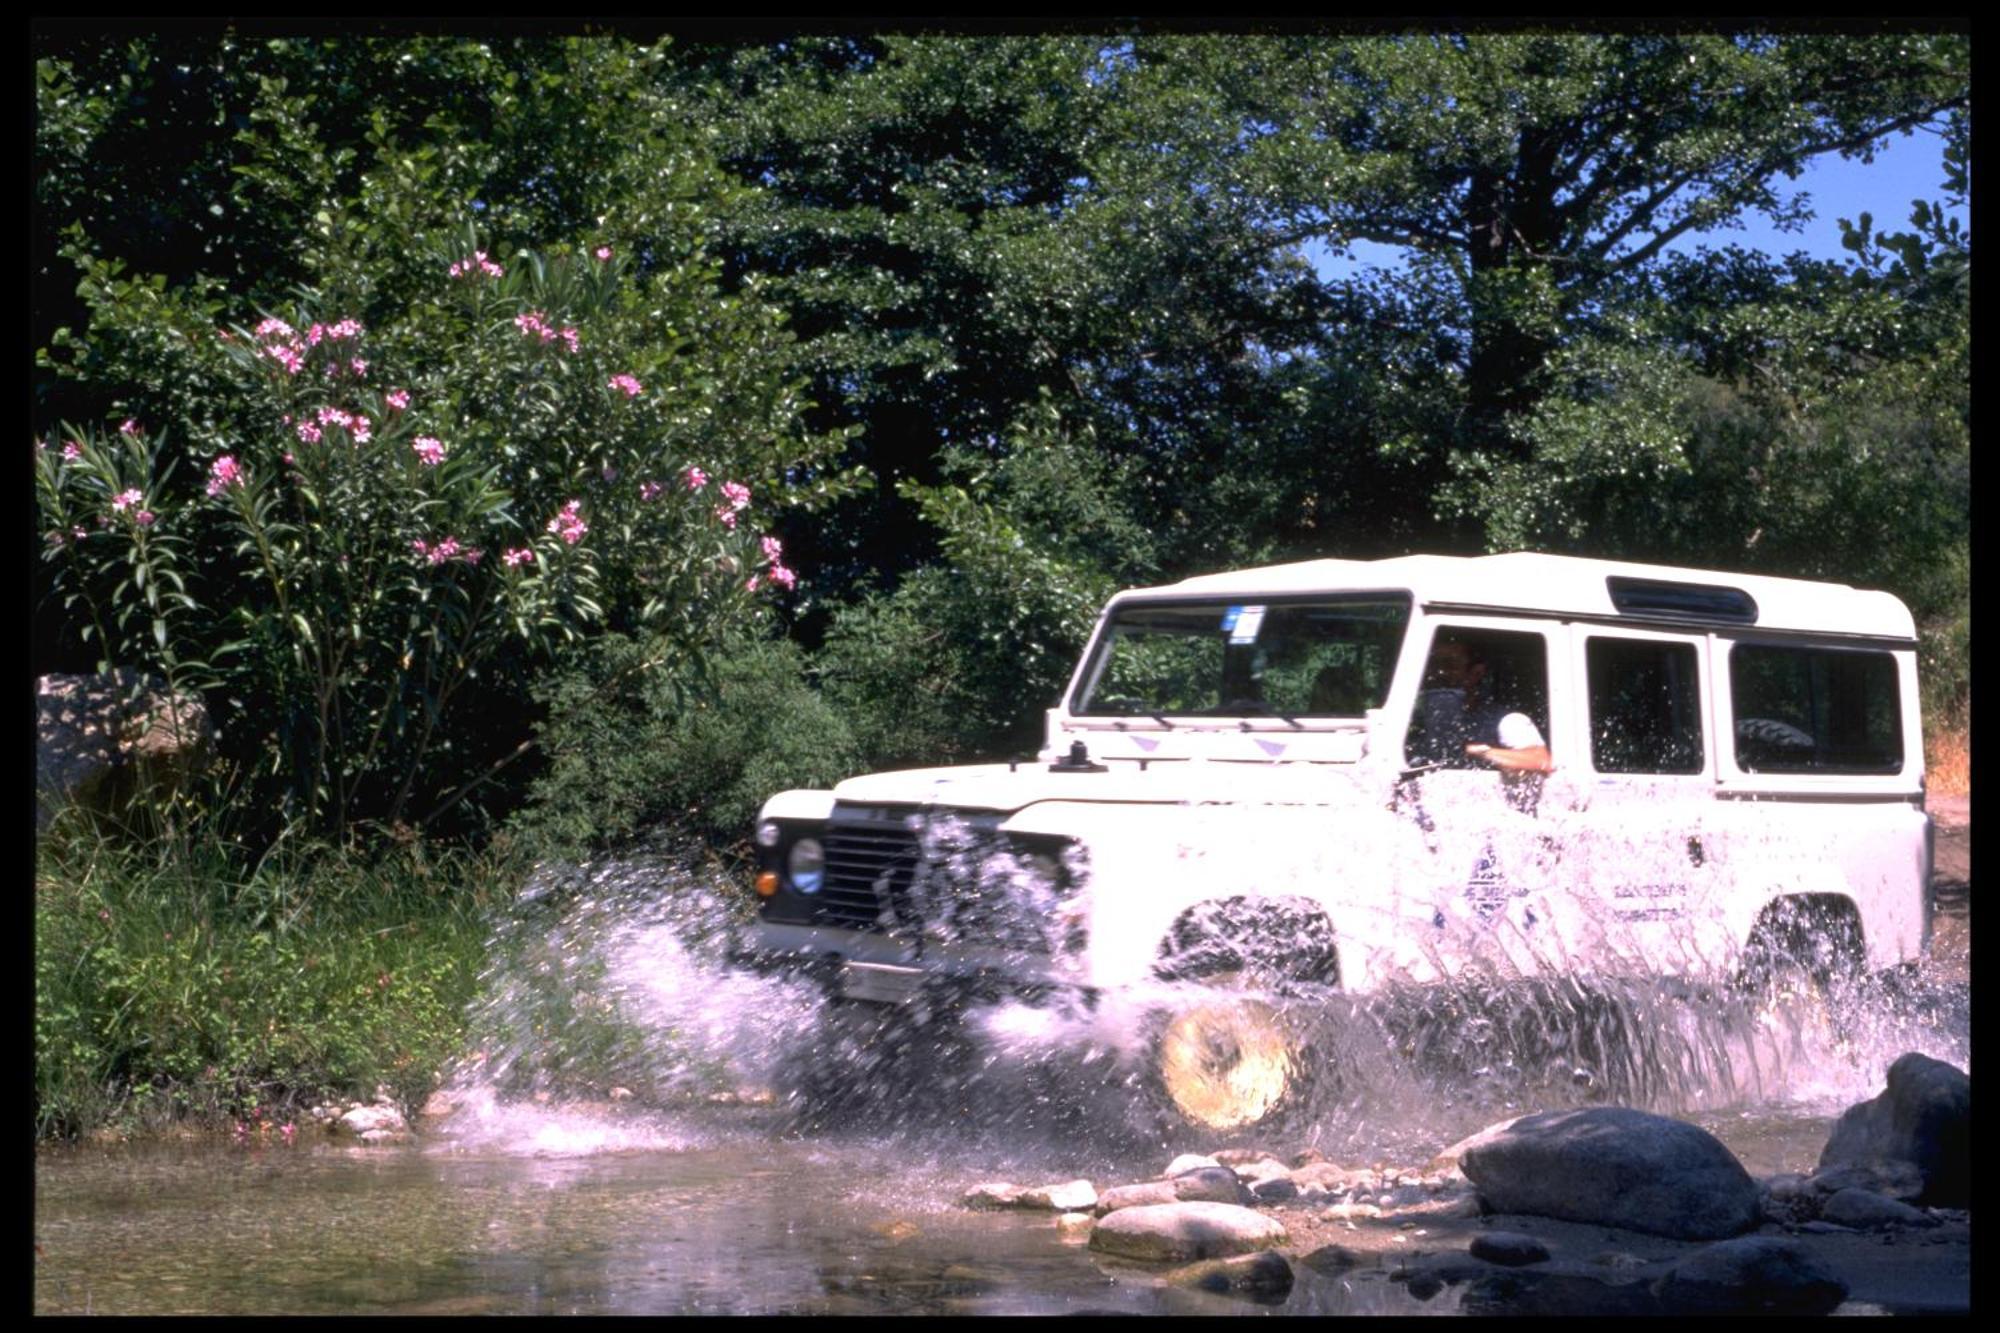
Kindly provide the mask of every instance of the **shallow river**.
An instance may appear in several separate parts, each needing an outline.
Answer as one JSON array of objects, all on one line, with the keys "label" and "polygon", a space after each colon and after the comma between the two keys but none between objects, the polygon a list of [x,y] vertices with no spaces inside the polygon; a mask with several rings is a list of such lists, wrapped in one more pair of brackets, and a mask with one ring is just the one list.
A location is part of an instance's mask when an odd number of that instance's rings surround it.
[{"label": "shallow river", "polygon": [[[1217,1142],[1124,1115],[1132,1091],[1074,1052],[1099,1038],[1030,1012],[980,1014],[975,1056],[890,1066],[865,1095],[807,1123],[784,1105],[788,1062],[816,1043],[816,996],[794,984],[736,975],[717,964],[713,937],[688,927],[720,910],[683,871],[627,863],[576,875],[503,933],[487,995],[471,1024],[480,1049],[450,1083],[463,1109],[407,1147],[345,1147],[314,1130],[233,1141],[46,1149],[36,1159],[35,1303],[37,1313],[400,1314],[491,1313],[1456,1313],[1457,1289],[1420,1302],[1378,1268],[1325,1276],[1299,1264],[1297,1284],[1281,1303],[1264,1304],[1163,1287],[1150,1272],[1116,1266],[1059,1237],[1048,1214],[968,1212],[957,1200],[981,1180],[1042,1184],[1086,1176],[1100,1187],[1153,1177],[1173,1153]],[[1648,1061],[1630,1095],[1609,1096],[1571,1069],[1573,1053],[1508,1044],[1519,1014],[1487,1015],[1451,1039],[1472,1057],[1429,1079],[1353,1048],[1342,1056],[1359,1073],[1268,1145],[1284,1156],[1309,1146],[1344,1164],[1414,1166],[1491,1120],[1541,1107],[1620,1099],[1707,1125],[1758,1175],[1812,1168],[1838,1110],[1875,1093],[1888,1060],[1912,1048],[1970,1067],[1965,986],[1945,983],[1841,1020],[1724,1016],[1702,996],[1647,1000]],[[724,1088],[777,1088],[771,1106],[713,1100]]]}]

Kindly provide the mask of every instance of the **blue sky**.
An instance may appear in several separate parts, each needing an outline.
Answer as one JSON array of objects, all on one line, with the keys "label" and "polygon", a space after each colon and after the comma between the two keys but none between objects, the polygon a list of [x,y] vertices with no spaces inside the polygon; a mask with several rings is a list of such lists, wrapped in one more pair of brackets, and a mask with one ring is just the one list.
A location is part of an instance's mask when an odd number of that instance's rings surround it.
[{"label": "blue sky", "polygon": [[[1911,202],[1921,197],[1942,203],[1942,137],[1921,131],[1888,139],[1869,164],[1828,155],[1814,160],[1795,182],[1780,182],[1780,193],[1806,192],[1815,215],[1801,232],[1778,232],[1767,220],[1757,215],[1744,216],[1742,228],[1690,233],[1679,238],[1667,249],[1692,254],[1700,247],[1736,244],[1780,255],[1802,250],[1816,258],[1839,259],[1847,255],[1840,245],[1839,218],[1855,219],[1863,210],[1872,214],[1876,231],[1908,231]],[[1316,245],[1306,251],[1323,277],[1338,277],[1364,266],[1392,266],[1400,262],[1402,252],[1393,247],[1358,241],[1350,261],[1334,260]],[[1950,210],[1969,226],[1968,209]]]}]

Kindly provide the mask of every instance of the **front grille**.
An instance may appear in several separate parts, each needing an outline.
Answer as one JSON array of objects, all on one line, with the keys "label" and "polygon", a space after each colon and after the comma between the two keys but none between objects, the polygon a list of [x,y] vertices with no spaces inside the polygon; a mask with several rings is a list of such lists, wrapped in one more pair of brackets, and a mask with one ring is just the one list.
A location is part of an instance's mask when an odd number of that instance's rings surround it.
[{"label": "front grille", "polygon": [[879,821],[831,823],[821,838],[825,853],[825,884],[814,900],[814,917],[825,924],[870,931],[905,930],[929,941],[1051,953],[1049,935],[1055,924],[1054,906],[1064,887],[1027,872],[1021,857],[1027,848],[996,833],[949,818],[915,829],[894,817]]},{"label": "front grille", "polygon": [[817,898],[818,916],[829,923],[856,929],[885,930],[900,922],[894,909],[899,900],[906,899],[920,860],[919,836],[898,824],[874,825],[833,825],[821,840],[825,850],[825,884]]}]

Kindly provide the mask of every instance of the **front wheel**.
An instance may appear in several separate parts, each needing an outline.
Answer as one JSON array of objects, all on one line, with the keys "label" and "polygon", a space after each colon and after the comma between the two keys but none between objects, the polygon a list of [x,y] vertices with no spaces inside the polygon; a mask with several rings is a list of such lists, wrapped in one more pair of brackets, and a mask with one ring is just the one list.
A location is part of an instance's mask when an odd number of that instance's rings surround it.
[{"label": "front wheel", "polygon": [[1269,1004],[1254,998],[1218,996],[1173,1015],[1162,1032],[1156,1050],[1156,1066],[1166,1098],[1187,1121],[1210,1130],[1235,1130],[1259,1125],[1302,1096],[1308,1072],[1303,1050],[1282,1015]]}]

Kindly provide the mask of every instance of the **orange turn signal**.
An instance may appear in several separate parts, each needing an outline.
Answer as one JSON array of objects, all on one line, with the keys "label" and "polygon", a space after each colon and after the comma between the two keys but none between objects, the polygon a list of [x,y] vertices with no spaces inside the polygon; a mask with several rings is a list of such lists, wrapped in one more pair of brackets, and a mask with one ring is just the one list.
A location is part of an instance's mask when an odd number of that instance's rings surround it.
[{"label": "orange turn signal", "polygon": [[761,896],[766,897],[774,896],[778,888],[779,878],[776,872],[767,870],[759,873],[756,878],[755,883],[756,892]]}]

